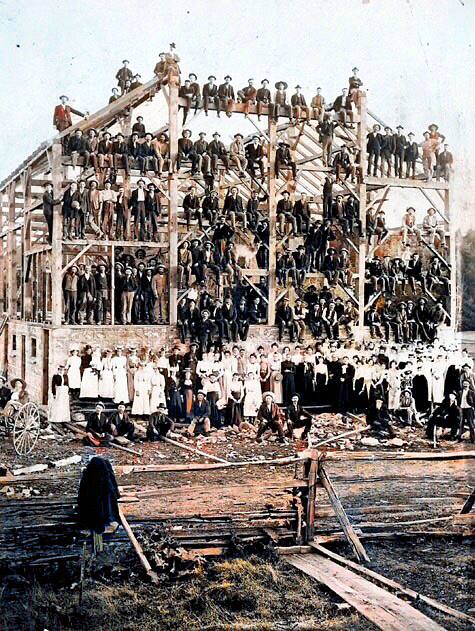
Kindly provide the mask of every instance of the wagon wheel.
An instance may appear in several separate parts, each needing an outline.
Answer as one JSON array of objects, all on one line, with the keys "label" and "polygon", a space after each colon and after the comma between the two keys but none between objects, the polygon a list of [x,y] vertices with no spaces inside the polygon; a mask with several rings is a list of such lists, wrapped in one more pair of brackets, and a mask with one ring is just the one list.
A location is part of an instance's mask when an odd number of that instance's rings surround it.
[{"label": "wagon wheel", "polygon": [[13,430],[13,442],[16,453],[21,456],[28,455],[35,447],[40,431],[40,418],[39,411],[35,404],[31,403],[27,403],[20,409],[15,418]]}]

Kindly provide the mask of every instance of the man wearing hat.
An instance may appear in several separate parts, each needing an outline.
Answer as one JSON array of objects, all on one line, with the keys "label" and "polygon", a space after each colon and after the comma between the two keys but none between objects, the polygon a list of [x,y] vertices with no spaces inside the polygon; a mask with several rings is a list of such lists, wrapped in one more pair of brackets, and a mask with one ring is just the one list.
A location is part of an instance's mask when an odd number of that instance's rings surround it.
[{"label": "man wearing hat", "polygon": [[406,248],[408,245],[408,236],[415,236],[417,240],[417,245],[421,244],[420,243],[421,232],[417,226],[416,212],[413,207],[408,207],[403,217],[402,222],[402,243]]},{"label": "man wearing hat", "polygon": [[111,134],[106,130],[103,134],[101,139],[98,144],[98,165],[100,169],[109,168],[113,166],[113,143],[111,138]]},{"label": "man wearing hat", "polygon": [[208,83],[204,84],[202,92],[203,96],[203,108],[207,117],[208,115],[209,104],[213,103],[216,109],[219,110],[218,86],[215,84],[216,78],[213,74],[208,77]]},{"label": "man wearing hat", "polygon": [[385,165],[387,165],[386,177],[391,177],[391,172],[393,157],[395,153],[395,147],[396,147],[394,134],[389,126],[384,127],[385,134],[382,136],[381,151],[381,173],[384,178]]},{"label": "man wearing hat", "polygon": [[370,406],[366,412],[366,420],[368,425],[370,425],[372,431],[379,436],[391,438],[396,436],[391,424],[391,416],[384,401],[382,396],[378,394],[373,405]]},{"label": "man wearing hat", "polygon": [[200,345],[200,349],[203,354],[209,351],[209,347],[216,332],[216,325],[211,321],[210,316],[210,312],[206,309],[201,312],[201,321],[198,322],[196,329],[196,337],[198,340]]},{"label": "man wearing hat", "polygon": [[158,167],[157,160],[154,147],[152,144],[153,137],[151,133],[145,133],[145,141],[141,144],[139,152],[138,161],[139,168],[142,176],[145,176],[147,171],[151,170],[158,176]]},{"label": "man wearing hat", "polygon": [[133,78],[131,82],[129,90],[131,91],[137,89],[137,88],[142,86],[143,85],[140,81],[141,77],[141,75],[137,73],[133,76]]},{"label": "man wearing hat", "polygon": [[206,395],[203,390],[199,390],[191,408],[191,422],[187,429],[187,433],[191,436],[194,436],[195,432],[203,433],[206,436],[208,436],[211,428],[211,421],[210,423],[211,412],[210,405],[206,399]]},{"label": "man wearing hat", "polygon": [[256,177],[255,173],[255,169],[256,165],[258,166],[260,171],[261,179],[264,180],[264,164],[263,160],[264,156],[264,149],[260,141],[259,136],[253,136],[252,142],[246,144],[245,149],[247,161],[247,169],[253,179]]},{"label": "man wearing hat", "polygon": [[325,113],[322,120],[318,123],[317,129],[319,136],[320,143],[322,144],[322,161],[324,166],[329,166],[331,161],[333,140],[336,123],[332,122],[330,118],[330,114]]},{"label": "man wearing hat", "polygon": [[116,170],[123,166],[124,170],[127,175],[129,174],[129,168],[128,159],[127,144],[122,133],[120,132],[116,134],[113,143],[113,165]]},{"label": "man wearing hat", "polygon": [[348,94],[348,90],[344,87],[341,94],[335,100],[332,108],[336,114],[338,119],[342,121],[345,126],[349,120],[351,123],[352,119],[352,115],[353,111],[352,106],[352,98]]},{"label": "man wearing hat", "polygon": [[64,317],[65,323],[68,323],[72,325],[76,324],[76,315],[78,291],[78,265],[72,265],[66,272],[63,278],[63,286],[64,308],[65,308]]},{"label": "man wearing hat", "polygon": [[146,130],[145,126],[143,122],[143,118],[142,116],[138,116],[135,123],[133,124],[131,132],[132,134],[136,133],[141,138],[145,137]]},{"label": "man wearing hat", "polygon": [[101,225],[102,221],[101,215],[102,205],[102,193],[98,188],[98,181],[92,178],[89,182],[86,198],[87,202],[87,225],[94,231],[96,238],[100,238],[102,236],[102,232],[99,226]]},{"label": "man wearing hat", "polygon": [[196,188],[196,184],[192,184],[189,189],[183,200],[183,211],[186,221],[187,227],[187,231],[189,231],[191,226],[191,217],[196,218],[197,211],[200,209],[200,200],[197,194]]},{"label": "man wearing hat", "polygon": [[456,440],[459,433],[461,424],[463,428],[464,421],[461,408],[458,404],[456,392],[452,391],[447,396],[441,405],[438,406],[430,417],[426,429],[426,433],[427,437],[436,443],[436,433],[437,427],[450,429],[450,440]]},{"label": "man wearing hat", "polygon": [[263,401],[259,408],[257,415],[257,421],[259,424],[259,428],[256,437],[257,441],[262,441],[262,435],[268,430],[269,430],[278,434],[280,442],[285,442],[285,438],[283,426],[284,422],[284,416],[281,410],[275,402],[275,397],[273,392],[267,392],[263,394]]},{"label": "man wearing hat", "polygon": [[53,220],[54,206],[59,205],[62,201],[62,195],[58,199],[54,199],[53,192],[53,187],[51,182],[46,182],[44,186],[44,192],[42,198],[42,205],[43,215],[47,224],[48,232],[47,238],[50,245],[52,243],[53,229]]},{"label": "man wearing hat", "polygon": [[296,236],[297,232],[297,225],[293,210],[293,204],[291,200],[289,191],[285,190],[282,193],[282,198],[278,201],[276,209],[277,218],[280,234],[284,235],[286,231],[286,228],[289,228],[289,232]]},{"label": "man wearing hat", "polygon": [[233,231],[236,227],[236,219],[241,220],[245,232],[247,229],[247,216],[245,212],[242,198],[238,193],[238,188],[234,186],[229,189],[224,201],[223,211],[227,218],[229,218]]},{"label": "man wearing hat", "polygon": [[134,76],[132,71],[128,67],[129,61],[125,59],[122,61],[123,66],[117,71],[115,79],[117,79],[119,87],[121,90],[121,94],[124,94],[126,91],[125,86],[126,88],[126,82],[128,81],[132,82]]},{"label": "man wearing hat", "polygon": [[394,143],[394,160],[395,176],[401,178],[403,177],[403,166],[407,144],[408,144],[406,138],[402,133],[404,128],[401,124],[396,127],[397,133],[393,135]]},{"label": "man wearing hat", "polygon": [[192,90],[192,104],[194,104],[195,110],[195,116],[198,110],[201,106],[201,89],[199,84],[197,81],[197,75],[194,73],[190,73],[188,77],[190,81],[190,86]]},{"label": "man wearing hat", "polygon": [[112,89],[112,94],[109,99],[109,102],[107,103],[111,104],[120,98],[119,93],[119,89],[115,87],[113,88]]},{"label": "man wearing hat", "polygon": [[381,128],[379,124],[375,124],[372,131],[367,136],[367,145],[368,161],[367,174],[371,176],[371,170],[373,167],[373,176],[377,177],[377,171],[381,154],[381,150],[383,141],[383,137],[380,132]]},{"label": "man wearing hat", "polygon": [[166,52],[159,52],[159,60],[156,64],[154,70],[155,75],[158,79],[160,83],[164,83],[164,80],[167,74],[168,65],[166,58]]},{"label": "man wearing hat", "polygon": [[291,100],[292,112],[294,119],[294,123],[296,124],[302,120],[301,113],[302,115],[302,109],[305,113],[305,121],[309,122],[310,116],[310,111],[307,105],[306,100],[304,96],[301,92],[301,86],[298,84],[295,88],[296,92],[291,96]]},{"label": "man wearing hat", "polygon": [[[408,134],[408,138],[404,154],[404,160],[406,164],[406,178],[412,177],[412,179],[415,179],[415,174],[416,162],[419,156],[419,147],[418,143],[414,141],[415,134],[411,132]],[[412,176],[410,175],[412,170]]]},{"label": "man wearing hat", "polygon": [[220,211],[219,206],[219,201],[218,192],[214,189],[209,189],[203,199],[202,206],[202,213],[203,219],[208,220],[210,226],[214,226],[216,222],[217,217]]},{"label": "man wearing hat", "polygon": [[126,407],[124,402],[120,402],[117,407],[117,410],[110,415],[109,422],[112,436],[123,436],[130,441],[133,441],[135,432],[135,427],[133,422],[126,411]]},{"label": "man wearing hat", "polygon": [[297,229],[297,233],[300,235],[308,233],[310,225],[311,217],[311,212],[310,207],[306,193],[301,193],[300,199],[295,202],[294,209],[294,215],[296,219]]},{"label": "man wearing hat", "polygon": [[274,97],[274,101],[272,111],[272,116],[277,122],[282,108],[285,116],[286,114],[290,119],[291,115],[291,106],[287,102],[287,96],[286,92],[288,85],[286,82],[280,81],[275,84],[276,92]]},{"label": "man wearing hat", "polygon": [[237,92],[238,99],[244,104],[244,109],[245,117],[248,117],[251,104],[256,104],[257,91],[254,85],[254,79],[250,78],[248,81],[248,85],[243,88]]},{"label": "man wearing hat", "polygon": [[211,159],[208,150],[208,142],[205,140],[206,132],[198,132],[199,139],[195,141],[193,147],[193,151],[196,157],[196,163],[195,167],[197,172],[201,171],[205,175],[211,175]]},{"label": "man wearing hat", "polygon": [[436,178],[438,182],[441,177],[447,182],[448,182],[450,178],[450,174],[453,167],[453,154],[449,151],[449,147],[448,143],[443,145],[444,148],[442,152],[437,155],[436,152]]},{"label": "man wearing hat", "polygon": [[148,440],[152,442],[156,441],[160,441],[170,433],[168,432],[173,432],[175,425],[173,421],[168,415],[166,404],[162,403],[158,405],[158,410],[149,416],[146,435]]},{"label": "man wearing hat", "polygon": [[458,434],[458,441],[462,441],[462,436],[465,430],[465,425],[468,425],[470,436],[470,441],[475,444],[475,392],[471,387],[471,381],[465,378],[462,381],[462,389],[459,395],[459,400],[461,411],[461,416]]},{"label": "man wearing hat", "polygon": [[431,138],[431,135],[429,131],[425,131],[423,135],[424,139],[421,144],[422,156],[422,163],[424,172],[424,176],[426,180],[431,181],[432,179],[435,160],[434,142]]},{"label": "man wearing hat", "polygon": [[85,139],[81,130],[77,129],[72,136],[69,137],[67,151],[71,157],[71,163],[73,168],[76,168],[77,162],[78,157],[84,157],[84,164],[86,168],[89,156],[86,153],[86,143]]},{"label": "man wearing hat", "polygon": [[134,219],[135,235],[135,239],[139,239],[141,241],[145,241],[146,223],[146,218],[145,201],[146,197],[145,182],[142,178],[137,181],[137,188],[132,193],[130,199],[130,206],[132,211],[132,215]]},{"label": "man wearing hat", "polygon": [[293,181],[294,179],[295,181],[297,173],[296,164],[291,155],[290,146],[287,142],[283,141],[279,141],[278,146],[276,151],[275,164],[275,173],[276,177],[279,177],[281,167],[287,167],[291,169]]},{"label": "man wearing hat", "polygon": [[219,118],[221,105],[223,105],[225,109],[227,117],[231,117],[234,105],[235,99],[235,95],[233,86],[231,84],[232,78],[228,75],[224,77],[224,83],[219,86],[218,92],[217,113]]},{"label": "man wearing hat", "polygon": [[[263,105],[272,105],[272,100],[271,93],[268,87],[270,82],[266,79],[261,80],[261,88],[258,89],[256,93],[257,113],[259,122],[261,120],[262,110]],[[268,112],[271,113],[270,107]]]},{"label": "man wearing hat", "polygon": [[279,333],[279,342],[281,342],[285,331],[288,330],[291,343],[295,341],[295,328],[293,316],[293,312],[289,304],[289,300],[285,297],[281,302],[277,308],[276,313],[276,323],[278,327]]},{"label": "man wearing hat", "polygon": [[312,426],[312,416],[302,408],[299,402],[299,394],[294,394],[291,398],[291,402],[286,409],[286,413],[285,415],[286,419],[288,436],[292,439],[294,430],[303,429],[301,436],[301,439],[306,438]]},{"label": "man wearing hat", "polygon": [[190,160],[192,167],[192,174],[194,174],[198,171],[198,167],[199,161],[198,156],[195,154],[194,149],[193,141],[191,139],[191,130],[185,128],[182,132],[182,137],[178,139],[178,144],[177,161],[176,166],[179,171],[184,160]]},{"label": "man wearing hat", "polygon": [[88,415],[86,419],[87,423],[86,428],[86,435],[84,438],[84,443],[97,447],[103,445],[107,445],[113,438],[113,434],[111,425],[104,411],[106,406],[101,402],[98,402],[95,407],[95,410]]},{"label": "man wearing hat", "polygon": [[55,106],[54,114],[53,119],[53,124],[60,133],[67,129],[72,125],[72,121],[71,114],[74,114],[78,116],[84,117],[85,115],[77,110],[71,107],[68,103],[70,99],[65,95],[63,95],[59,97],[60,99],[60,104]]},{"label": "man wearing hat", "polygon": [[168,318],[167,308],[168,304],[168,277],[165,266],[161,261],[157,266],[156,272],[153,276],[152,281],[152,290],[155,301],[154,306],[154,322],[166,323]]},{"label": "man wearing hat", "polygon": [[96,290],[95,296],[96,308],[96,320],[98,324],[106,324],[108,309],[109,311],[109,304],[110,282],[108,274],[106,272],[106,265],[102,262],[97,266],[97,270],[94,278]]},{"label": "man wearing hat", "polygon": [[96,174],[98,170],[98,160],[97,156],[99,140],[98,141],[97,133],[95,129],[92,128],[88,130],[87,135],[85,139],[86,152],[88,157],[87,162],[85,159],[85,169],[89,166],[93,167]]},{"label": "man wearing hat", "polygon": [[217,131],[213,135],[213,140],[209,143],[208,148],[208,152],[211,158],[211,170],[213,174],[218,174],[218,163],[221,159],[227,173],[229,170],[229,159],[227,150],[224,144],[220,139],[220,135]]},{"label": "man wearing hat", "polygon": [[183,109],[183,119],[182,124],[185,125],[193,100],[195,91],[191,85],[190,79],[186,79],[183,85],[179,89],[179,97],[185,100],[185,105]]},{"label": "man wearing hat", "polygon": [[80,200],[77,188],[77,183],[73,181],[63,195],[62,205],[63,227],[63,239],[71,239],[75,238],[76,218],[77,220],[78,213],[80,206]]},{"label": "man wearing hat", "polygon": [[152,144],[157,162],[158,168],[158,175],[161,175],[165,165],[165,161],[169,161],[169,141],[168,137],[166,133],[162,132],[153,139]]},{"label": "man wearing hat", "polygon": [[134,303],[134,299],[137,289],[137,281],[133,274],[133,271],[131,267],[125,267],[124,276],[121,283],[121,309],[120,313],[122,314],[122,324],[132,324],[132,315]]},{"label": "man wearing hat", "polygon": [[243,135],[239,133],[234,134],[234,139],[230,146],[230,152],[229,154],[231,165],[235,164],[239,173],[239,177],[244,177],[247,161],[245,153],[245,149],[243,141]]},{"label": "man wearing hat", "polygon": [[122,184],[118,189],[115,208],[116,212],[116,225],[115,238],[118,240],[130,240],[130,214],[127,195],[126,197],[124,186]]},{"label": "man wearing hat", "polygon": [[161,212],[160,190],[159,192],[153,183],[147,185],[147,191],[145,200],[145,204],[147,227],[147,239],[151,238],[155,243],[158,239],[158,224]]},{"label": "man wearing hat", "polygon": [[350,76],[348,81],[349,83],[349,92],[352,99],[355,104],[358,104],[359,98],[360,90],[363,84],[362,80],[358,76],[359,69],[355,66],[352,70],[352,76]]},{"label": "man wearing hat", "polygon": [[316,95],[312,98],[311,104],[312,112],[313,117],[319,121],[320,123],[323,122],[324,115],[325,111],[325,100],[321,92],[321,87],[317,87]]}]

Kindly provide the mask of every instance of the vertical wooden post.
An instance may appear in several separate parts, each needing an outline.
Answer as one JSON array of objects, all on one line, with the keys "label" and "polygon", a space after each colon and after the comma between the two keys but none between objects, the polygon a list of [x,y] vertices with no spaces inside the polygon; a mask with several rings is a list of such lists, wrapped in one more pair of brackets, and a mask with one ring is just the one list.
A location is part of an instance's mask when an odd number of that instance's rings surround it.
[{"label": "vertical wooden post", "polygon": [[315,528],[314,522],[315,518],[316,481],[318,472],[318,460],[313,456],[306,462],[306,471],[308,482],[306,513],[306,517],[305,542],[313,541]]},{"label": "vertical wooden post", "polygon": [[[53,228],[51,258],[51,286],[52,298],[51,302],[52,322],[53,326],[60,326],[62,322],[62,232],[61,205],[55,205],[53,212]],[[62,158],[62,144],[57,140],[52,147],[52,173],[53,195],[55,199],[59,198],[62,192],[63,177]]]},{"label": "vertical wooden post", "polygon": [[115,266],[115,247],[112,242],[111,249],[110,269],[111,279],[111,325],[115,325],[115,274],[114,270]]},{"label": "vertical wooden post", "polygon": [[449,188],[445,191],[444,198],[444,205],[445,215],[449,221],[449,262],[451,267],[450,274],[450,327],[453,333],[456,333],[460,325],[461,309],[461,301],[457,295],[462,286],[459,262],[459,243],[457,243],[457,233],[454,218],[451,214],[450,204],[452,193],[452,183],[449,181]]},{"label": "vertical wooden post", "polygon": [[6,261],[7,273],[7,289],[8,311],[10,319],[16,319],[17,314],[16,307],[16,269],[17,265],[16,258],[16,237],[14,228],[15,226],[15,201],[16,179],[9,184],[8,193],[8,225],[7,248],[7,257]]},{"label": "vertical wooden post", "polygon": [[[32,320],[32,274],[33,262],[32,257],[26,256],[25,252],[28,252],[31,248],[32,211],[31,210],[32,201],[31,182],[31,170],[29,167],[24,174],[24,192],[24,224],[23,247],[23,264],[22,268],[23,290],[23,318],[27,320]],[[26,272],[29,264],[29,280],[26,279]]]},{"label": "vertical wooden post", "polygon": [[[366,138],[367,134],[366,107],[366,92],[361,92],[358,105],[360,121],[358,127],[358,133],[360,180],[359,190],[360,206],[360,218],[362,231],[366,236],[366,220],[367,190],[365,181],[367,165]],[[366,238],[360,238],[358,261],[358,322],[357,339],[362,340],[364,336],[365,298],[365,272],[366,266],[367,244]]]},{"label": "vertical wooden post", "polygon": [[268,296],[268,325],[275,325],[276,300],[276,201],[275,178],[275,162],[277,135],[277,126],[275,121],[272,116],[268,116],[268,135],[270,141],[268,151],[268,200],[269,222],[269,253]]},{"label": "vertical wooden post", "polygon": [[[5,295],[4,293],[5,289],[5,278],[4,274],[7,268],[4,264],[0,268],[0,315],[6,312]],[[5,216],[4,211],[4,203],[6,203],[7,197],[3,191],[0,195],[0,234],[2,234],[4,229],[4,220]],[[6,255],[6,249],[4,246],[5,240],[5,236],[0,236],[0,259],[5,265]],[[2,356],[0,353],[0,359]]]},{"label": "vertical wooden post", "polygon": [[178,244],[178,227],[177,216],[178,194],[178,184],[176,171],[176,164],[178,148],[178,127],[179,129],[178,116],[179,111],[178,104],[178,86],[170,83],[169,88],[169,136],[170,160],[168,186],[169,204],[168,230],[169,250],[169,317],[170,325],[176,325],[177,321],[178,285],[177,280],[178,254],[177,250]]}]

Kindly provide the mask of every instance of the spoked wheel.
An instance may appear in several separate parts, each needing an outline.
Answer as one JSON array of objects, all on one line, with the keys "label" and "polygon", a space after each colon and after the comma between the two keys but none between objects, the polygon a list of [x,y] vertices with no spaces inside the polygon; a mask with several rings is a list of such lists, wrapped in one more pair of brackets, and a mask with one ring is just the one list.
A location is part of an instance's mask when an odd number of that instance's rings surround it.
[{"label": "spoked wheel", "polygon": [[31,403],[27,403],[20,409],[15,418],[13,430],[13,440],[14,448],[17,454],[23,456],[27,455],[32,452],[38,439],[40,431],[40,416],[39,411],[35,404]]}]

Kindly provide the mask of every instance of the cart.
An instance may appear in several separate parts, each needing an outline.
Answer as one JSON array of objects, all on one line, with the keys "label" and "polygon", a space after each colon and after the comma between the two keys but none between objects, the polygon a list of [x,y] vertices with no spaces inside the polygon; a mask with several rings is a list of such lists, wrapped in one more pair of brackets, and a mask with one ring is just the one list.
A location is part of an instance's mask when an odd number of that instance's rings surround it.
[{"label": "cart", "polygon": [[16,453],[21,456],[25,456],[31,453],[35,446],[39,436],[41,427],[41,420],[40,411],[37,405],[31,402],[24,404],[10,402],[13,408],[10,415],[5,415],[4,411],[0,411],[0,426],[7,434],[13,436],[13,445]]}]

